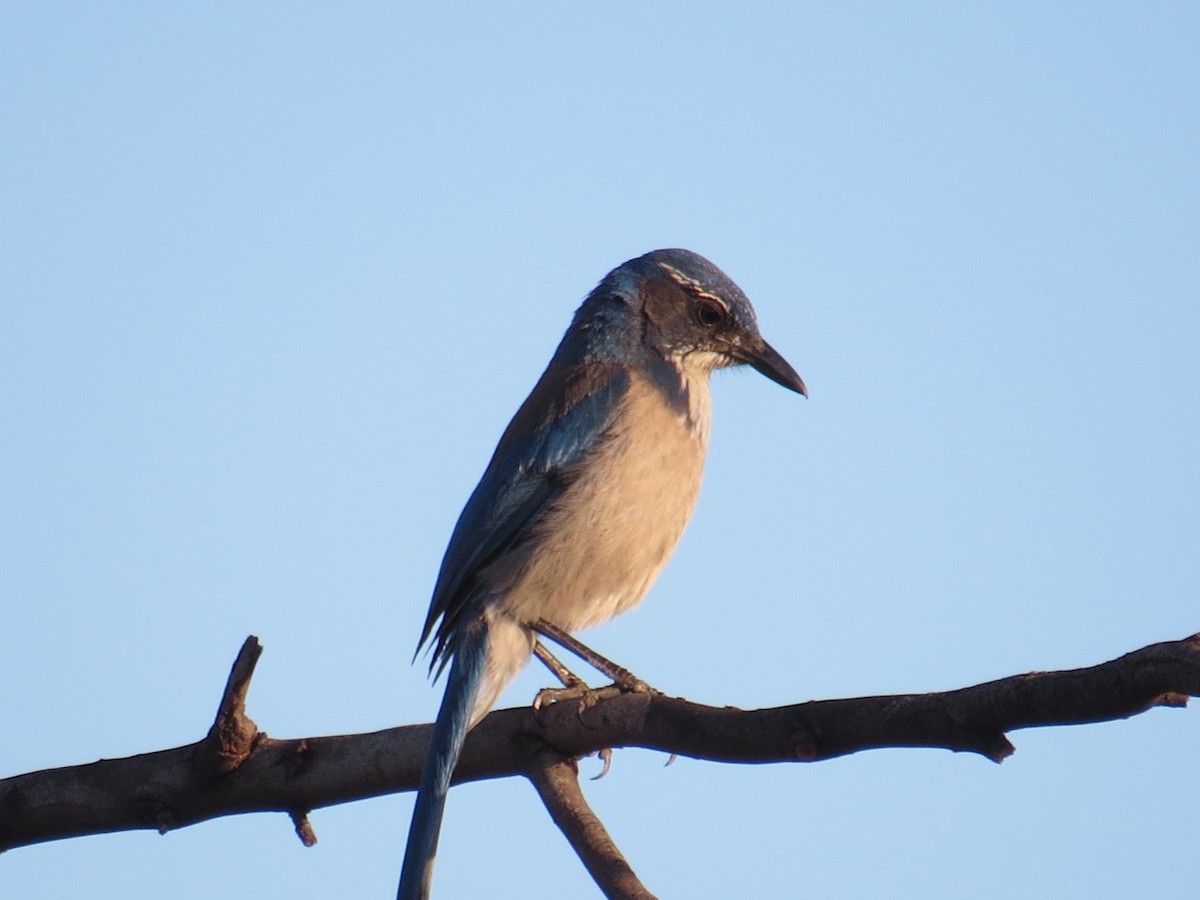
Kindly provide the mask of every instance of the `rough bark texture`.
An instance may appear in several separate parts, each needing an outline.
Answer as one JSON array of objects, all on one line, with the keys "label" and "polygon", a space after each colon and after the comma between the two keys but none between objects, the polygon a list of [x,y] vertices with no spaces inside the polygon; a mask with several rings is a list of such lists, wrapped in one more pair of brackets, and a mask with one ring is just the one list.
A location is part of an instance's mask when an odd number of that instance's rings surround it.
[{"label": "rough bark texture", "polygon": [[[643,747],[691,757],[735,763],[813,762],[872,748],[924,747],[976,752],[998,763],[1014,751],[1005,733],[1020,728],[1089,723],[1130,717],[1156,706],[1186,706],[1188,696],[1200,696],[1200,634],[1178,641],[1155,644],[1090,668],[1023,674],[949,692],[826,700],[752,711],[710,707],[648,691],[597,691],[586,705],[576,701],[493,712],[469,734],[455,777],[456,782],[520,775],[530,778],[557,822],[605,892],[612,897],[650,897],[583,799],[576,780],[574,758],[614,747]],[[312,809],[416,788],[431,726],[412,725],[366,734],[290,739],[269,739],[245,714],[245,695],[262,647],[251,636],[237,656],[209,733],[196,744],[124,758],[35,772],[0,780],[0,851],[39,842],[121,830],[152,828],[164,832],[220,816],[267,811],[287,812],[306,846],[317,841],[306,814]]]}]

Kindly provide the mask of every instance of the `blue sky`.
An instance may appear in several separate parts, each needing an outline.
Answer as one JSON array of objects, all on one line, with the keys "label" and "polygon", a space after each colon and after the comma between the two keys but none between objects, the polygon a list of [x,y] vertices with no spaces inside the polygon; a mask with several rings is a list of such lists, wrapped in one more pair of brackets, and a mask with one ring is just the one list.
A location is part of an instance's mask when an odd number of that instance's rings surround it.
[{"label": "blue sky", "polygon": [[[0,438],[0,686],[2,775],[164,748],[202,737],[241,639],[254,632],[266,647],[248,700],[252,718],[277,737],[363,731],[432,718],[440,693],[410,661],[444,543],[502,428],[541,371],[579,300],[611,266],[655,247],[686,246],[713,258],[754,300],[764,334],[807,380],[808,402],[749,372],[716,377],[714,433],[700,506],[677,554],[641,609],[585,638],[662,690],[708,703],[757,707],[825,697],[947,689],[1032,669],[1082,666],[1199,630],[1200,210],[1200,14],[1192,4],[746,4],[462,5],[430,12],[387,4],[42,4],[0,10]],[[1019,752],[1002,766],[942,751],[881,751],[812,766],[731,767],[626,750],[586,794],[649,887],[664,897],[1037,897],[1183,894],[1195,879],[1173,855],[1195,828],[1200,713],[1160,710],[1124,723],[1013,734]],[[314,813],[319,845],[303,850],[283,815],[225,819],[170,834],[122,834],[20,849],[0,859],[0,897],[209,897],[213,878],[276,897],[391,896],[412,800],[400,795]],[[525,783],[514,780],[456,788],[449,803],[438,871],[439,897],[595,896],[591,883]],[[504,697],[525,704],[547,677],[531,668]]]}]

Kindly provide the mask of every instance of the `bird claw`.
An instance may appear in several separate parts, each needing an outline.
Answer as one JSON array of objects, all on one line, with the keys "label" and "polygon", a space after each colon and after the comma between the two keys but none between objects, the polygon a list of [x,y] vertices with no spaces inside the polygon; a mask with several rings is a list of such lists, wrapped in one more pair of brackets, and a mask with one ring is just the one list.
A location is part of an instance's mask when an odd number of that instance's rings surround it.
[{"label": "bird claw", "polygon": [[582,681],[560,688],[544,688],[538,691],[532,703],[534,711],[540,711],[551,705],[573,701],[578,701],[577,714],[584,725],[583,714],[601,702],[628,693],[639,693],[656,694],[660,693],[645,682],[626,672],[621,680],[599,688],[592,688]]},{"label": "bird claw", "polygon": [[593,776],[591,780],[596,781],[604,777],[610,770],[613,757],[613,752],[611,748],[604,748],[597,751],[597,756],[602,762],[602,769],[597,775]]},{"label": "bird claw", "polygon": [[577,701],[576,715],[585,727],[590,727],[583,719],[583,714],[601,701],[617,695],[621,692],[613,685],[594,689],[583,683],[569,687],[557,688],[544,688],[538,692],[533,703],[534,709],[540,711],[551,705]]},{"label": "bird claw", "polygon": [[562,702],[578,699],[583,700],[592,690],[585,682],[580,682],[560,688],[544,688],[538,691],[532,705],[535,710],[540,710],[547,706]]},{"label": "bird claw", "polygon": [[626,670],[623,670],[622,675],[610,686],[618,688],[620,693],[640,693],[657,694],[661,693],[645,682],[630,673]]}]

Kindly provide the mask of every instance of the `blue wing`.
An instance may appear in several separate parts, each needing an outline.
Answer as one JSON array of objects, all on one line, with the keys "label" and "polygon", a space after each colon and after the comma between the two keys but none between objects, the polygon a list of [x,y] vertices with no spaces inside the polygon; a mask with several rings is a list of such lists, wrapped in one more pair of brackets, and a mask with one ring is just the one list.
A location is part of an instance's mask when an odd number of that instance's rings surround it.
[{"label": "blue wing", "polygon": [[436,626],[437,636],[430,668],[440,672],[447,662],[447,650],[465,616],[469,620],[480,599],[475,588],[475,575],[504,552],[525,539],[543,511],[570,483],[572,470],[609,428],[629,383],[628,371],[614,364],[592,363],[570,366],[553,361],[505,431],[484,474],[461,513],[444,556],[418,648],[425,646]]}]

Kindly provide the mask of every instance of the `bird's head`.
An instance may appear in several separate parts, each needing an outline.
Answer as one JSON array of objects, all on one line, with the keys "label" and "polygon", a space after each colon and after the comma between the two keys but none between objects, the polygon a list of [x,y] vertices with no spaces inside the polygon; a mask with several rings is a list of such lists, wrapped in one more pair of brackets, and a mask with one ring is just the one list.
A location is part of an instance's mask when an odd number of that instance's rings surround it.
[{"label": "bird's head", "polygon": [[645,344],[682,368],[706,374],[718,368],[747,364],[782,386],[807,396],[805,384],[788,362],[760,336],[753,308],[743,291],[713,263],[692,251],[681,249],[661,249],[625,263],[609,275],[640,313],[644,323],[643,338]]}]

